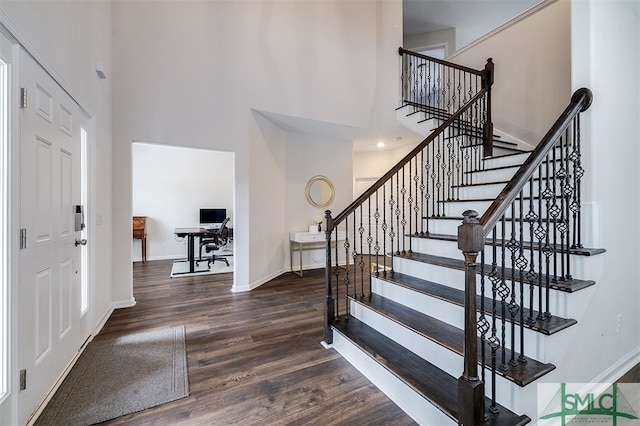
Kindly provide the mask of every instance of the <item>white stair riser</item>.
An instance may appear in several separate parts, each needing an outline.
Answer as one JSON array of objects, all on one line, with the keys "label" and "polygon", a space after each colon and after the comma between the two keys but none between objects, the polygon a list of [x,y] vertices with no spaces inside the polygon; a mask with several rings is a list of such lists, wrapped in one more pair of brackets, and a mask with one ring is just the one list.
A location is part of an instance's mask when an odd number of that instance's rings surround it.
[{"label": "white stair riser", "polygon": [[507,156],[516,152],[512,150],[507,148],[498,146],[494,146],[493,149],[492,155],[495,156]]},{"label": "white stair riser", "polygon": [[[438,210],[446,216],[460,217],[467,210],[474,210],[479,213],[480,217],[487,210],[493,201],[463,201],[451,202],[443,202],[444,206],[441,206]],[[537,217],[544,219],[553,217],[547,214],[547,205],[544,201],[540,206],[536,198],[533,203],[533,211]],[[523,200],[522,207],[522,213],[524,217],[529,213],[531,206],[528,200]],[[520,217],[520,204],[516,202],[514,210],[516,219]],[[565,205],[564,217],[573,218],[573,214],[570,210],[567,216],[566,206]],[[506,216],[512,217],[511,208],[510,206]],[[560,204],[560,199],[555,202],[559,208],[562,208]],[[554,206],[550,202],[549,207]]]},{"label": "white stair riser", "polygon": [[[373,278],[372,292],[422,313],[448,323],[460,329],[464,329],[464,306],[455,305],[437,298],[421,293],[387,282]],[[524,334],[526,354],[540,360],[540,355],[545,356],[544,345],[546,336],[525,327]],[[505,330],[507,347],[511,347],[512,328],[510,321],[505,321]],[[496,321],[497,333],[500,339],[502,334],[501,304],[497,303],[498,317]],[[520,330],[516,326],[516,348],[520,348]],[[506,316],[510,319],[510,314],[507,309]],[[492,321],[488,315],[487,320]]]},{"label": "white stair riser", "polygon": [[476,172],[470,177],[465,178],[465,182],[470,183],[489,183],[499,181],[509,181],[516,171],[518,167],[511,167],[502,169],[480,171]]},{"label": "white stair riser", "polygon": [[529,155],[529,153],[521,153],[523,154],[505,156],[501,157],[488,158],[484,160],[484,169],[488,168],[508,166],[515,165],[520,166],[526,159]]},{"label": "white stair riser", "polygon": [[407,106],[407,107],[397,110],[396,115],[397,120],[406,127],[418,134],[424,137],[431,133],[431,130],[439,125],[435,120],[431,119],[432,120],[422,121],[426,118],[424,112],[418,112],[414,114],[406,115],[413,111],[409,109],[412,107]]},{"label": "white stair riser", "polygon": [[474,199],[495,198],[501,192],[505,185],[504,183],[498,183],[494,184],[490,184],[477,186],[465,186],[455,189],[455,195],[458,199],[462,200],[469,199]]},{"label": "white stair riser", "polygon": [[[458,248],[457,241],[453,241],[423,238],[414,238],[411,244],[413,252],[420,253],[424,253],[456,259],[464,259],[462,253]],[[575,277],[585,277],[585,271],[588,261],[586,256],[571,255],[569,260],[570,264],[571,275]],[[542,264],[546,269],[546,257],[543,253],[541,257],[537,242],[533,253],[535,266]],[[493,247],[486,244],[484,262],[487,265],[493,263]],[[507,246],[504,249],[506,268],[512,268],[512,253]],[[496,249],[496,256],[497,264],[501,266],[503,249],[500,245]],[[560,252],[558,252],[556,258],[556,271],[559,276],[562,270]],[[523,245],[523,253],[529,265],[531,258],[531,249]],[[550,273],[554,274],[554,257],[550,256]],[[520,255],[517,249],[515,253],[516,258]],[[480,260],[480,255],[478,255],[478,263]]]},{"label": "white stair riser", "polygon": [[[464,271],[409,260],[395,257],[394,270],[396,272],[435,282],[455,288],[460,290],[464,290]],[[568,309],[569,304],[568,299],[573,295],[567,292],[550,289],[549,305],[549,309],[552,314],[567,318],[571,318],[571,313]],[[529,285],[525,283],[523,298],[526,307],[530,306],[530,296]],[[538,308],[539,292],[538,287],[534,286],[533,303],[534,309]],[[489,280],[485,278],[485,297],[491,297],[491,284]],[[481,289],[481,282],[478,274],[476,284],[476,293],[480,295]],[[520,283],[516,280],[516,297],[519,303],[520,297]],[[543,291],[543,307],[546,307],[546,293]],[[511,290],[511,279],[506,283]]]},{"label": "white stair riser", "polygon": [[454,219],[429,219],[428,227],[424,225],[425,231],[427,228],[430,233],[436,234],[457,235],[458,227],[462,224],[462,220],[458,217]]},{"label": "white stair riser", "polygon": [[356,368],[415,421],[421,425],[453,425],[457,424],[454,420],[447,416],[443,412],[427,401],[413,389],[400,380],[383,366],[361,350],[338,332],[334,330],[333,335],[333,348],[344,358]]},{"label": "white stair riser", "polygon": [[[427,360],[453,377],[459,377],[463,370],[463,357],[391,320],[370,310],[355,302],[352,302],[352,315],[356,318],[403,346],[422,358]],[[500,376],[496,376],[497,395],[507,395],[512,394],[514,397],[512,403],[516,404],[523,388]],[[485,390],[485,395],[490,396],[491,390],[491,377],[488,375]],[[506,406],[501,399],[500,403],[513,411],[513,406]]]},{"label": "white stair riser", "polygon": [[[490,184],[473,186],[465,186],[456,189],[454,193],[460,200],[475,199],[497,198],[497,197],[506,185],[505,183],[498,183],[494,184]],[[531,193],[536,197],[541,193],[545,192],[547,183],[543,180],[540,188],[539,181],[535,180],[532,191],[530,185],[526,185],[523,189],[523,197],[529,197]],[[558,196],[561,194],[561,190],[560,186],[556,186],[555,194]],[[549,189],[553,192],[553,188],[550,184]],[[543,204],[545,204],[547,200],[543,200]],[[528,205],[528,200],[525,201]]]},{"label": "white stair riser", "polygon": [[[429,233],[451,235],[457,236],[458,232],[458,228],[462,223],[461,219],[457,218],[455,219],[430,219],[428,225],[424,224],[424,231],[428,229]],[[531,223],[523,220],[522,223],[522,232],[520,229],[520,224],[519,220],[511,221],[509,209],[505,223],[505,235],[507,239],[511,239],[513,229],[516,239],[519,239],[521,232],[525,241],[529,241],[531,237]],[[497,238],[501,238],[502,234],[502,225],[500,221],[496,224]],[[556,238],[558,244],[561,236],[560,231],[556,231]],[[553,241],[553,233],[550,233],[549,238],[551,244]],[[486,238],[492,238],[492,232],[490,231]],[[547,229],[547,224],[543,220],[542,226]],[[550,221],[549,225],[552,232],[554,227]],[[538,225],[535,222],[533,229],[535,231]],[[534,233],[534,241],[537,242],[538,240]],[[569,222],[572,222],[572,217]]]}]

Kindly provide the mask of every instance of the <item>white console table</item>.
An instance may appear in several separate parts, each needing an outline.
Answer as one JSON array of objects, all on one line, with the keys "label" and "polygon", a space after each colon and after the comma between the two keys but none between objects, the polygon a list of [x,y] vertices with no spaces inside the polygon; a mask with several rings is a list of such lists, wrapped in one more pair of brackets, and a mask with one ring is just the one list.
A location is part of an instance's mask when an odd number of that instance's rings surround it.
[{"label": "white console table", "polygon": [[[309,232],[290,232],[290,265],[291,271],[302,277],[303,276],[302,253],[305,250],[311,250],[324,249],[326,242],[326,236],[324,232],[319,232],[315,233]],[[332,246],[335,246],[336,241],[344,241],[346,238],[346,231],[338,231],[336,240],[336,232],[332,233]],[[293,258],[293,254],[296,249],[299,254],[299,261],[298,270],[294,270]]]}]

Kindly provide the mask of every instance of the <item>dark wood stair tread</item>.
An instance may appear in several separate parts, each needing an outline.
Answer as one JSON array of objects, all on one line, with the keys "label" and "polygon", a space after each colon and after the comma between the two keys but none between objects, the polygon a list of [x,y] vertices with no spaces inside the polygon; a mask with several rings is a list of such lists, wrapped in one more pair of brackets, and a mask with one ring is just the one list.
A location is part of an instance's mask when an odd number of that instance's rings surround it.
[{"label": "dark wood stair tread", "polygon": [[[430,296],[453,304],[459,306],[464,307],[464,291],[440,284],[412,276],[396,272],[392,273],[382,274],[377,278]],[[578,322],[574,319],[568,319],[557,316],[554,316],[543,319],[538,319],[533,323],[529,323],[526,319],[530,317],[532,312],[526,306],[523,310],[525,321],[524,327],[546,335],[554,334],[571,326]],[[485,314],[490,314],[492,302],[490,298],[485,297],[484,310]],[[477,310],[481,311],[481,296],[477,294]],[[533,310],[532,318],[537,318],[538,311]],[[506,320],[511,322],[511,316],[507,314]],[[519,313],[515,320],[519,325]]]},{"label": "dark wood stair tread", "polygon": [[[396,257],[407,259],[449,268],[453,269],[464,270],[464,260],[426,254],[420,253],[411,253],[407,252],[393,255]],[[590,280],[570,279],[561,279],[551,276],[550,288],[561,291],[568,292],[574,292],[585,288],[595,284],[595,281]],[[520,271],[509,268],[505,268],[505,279],[511,280],[514,273],[516,278],[519,278]],[[491,269],[491,265],[485,265],[484,270],[488,273]],[[480,271],[480,264],[475,268],[478,274]],[[526,271],[524,273],[526,277]]]},{"label": "dark wood stair tread", "polygon": [[[458,392],[458,380],[432,364],[353,317],[346,320],[340,320],[333,324],[334,330],[340,333],[397,377],[415,390],[444,413],[456,421],[459,416],[457,396]],[[524,425],[531,421],[527,416],[520,416],[499,405],[500,414],[494,416],[488,409],[484,411],[490,415],[486,425]],[[485,397],[485,407],[489,406],[490,400]]]},{"label": "dark wood stair tread", "polygon": [[[357,301],[372,310],[404,326],[461,356],[463,355],[464,331],[452,325],[412,309],[376,294],[357,299]],[[504,371],[497,369],[497,373],[520,386],[525,386],[556,368],[553,364],[544,364],[528,357],[526,363],[518,362],[515,367],[510,366]],[[512,351],[506,348],[506,360],[511,359]],[[478,364],[483,363],[479,349],[478,354]],[[485,352],[489,355],[491,351],[487,342]],[[483,345],[478,337],[478,348]],[[498,356],[499,358],[501,349],[499,349]]]}]

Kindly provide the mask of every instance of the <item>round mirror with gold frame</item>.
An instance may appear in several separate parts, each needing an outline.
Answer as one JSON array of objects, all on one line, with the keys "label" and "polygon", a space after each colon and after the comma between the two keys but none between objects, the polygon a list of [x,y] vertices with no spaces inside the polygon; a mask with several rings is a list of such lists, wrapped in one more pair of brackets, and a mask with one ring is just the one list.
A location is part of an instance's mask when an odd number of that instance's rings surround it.
[{"label": "round mirror with gold frame", "polygon": [[325,207],[329,205],[334,201],[335,195],[335,189],[331,180],[326,177],[321,175],[318,175],[311,178],[308,182],[306,188],[306,196],[309,203],[316,207]]}]

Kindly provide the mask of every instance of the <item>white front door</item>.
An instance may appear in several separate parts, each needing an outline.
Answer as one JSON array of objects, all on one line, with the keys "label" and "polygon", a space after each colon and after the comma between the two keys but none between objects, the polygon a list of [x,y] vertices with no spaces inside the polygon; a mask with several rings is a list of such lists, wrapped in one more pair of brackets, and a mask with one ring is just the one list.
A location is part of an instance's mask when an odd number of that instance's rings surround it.
[{"label": "white front door", "polygon": [[80,204],[80,109],[64,90],[25,52],[21,51],[19,58],[19,87],[26,89],[26,104],[20,111],[20,227],[25,234],[23,247],[19,253],[20,278],[18,308],[18,368],[26,371],[26,388],[19,392],[18,419],[21,425],[28,420],[77,353],[82,340],[79,333],[81,302],[81,246],[74,244],[83,237],[74,224],[75,207]]}]

